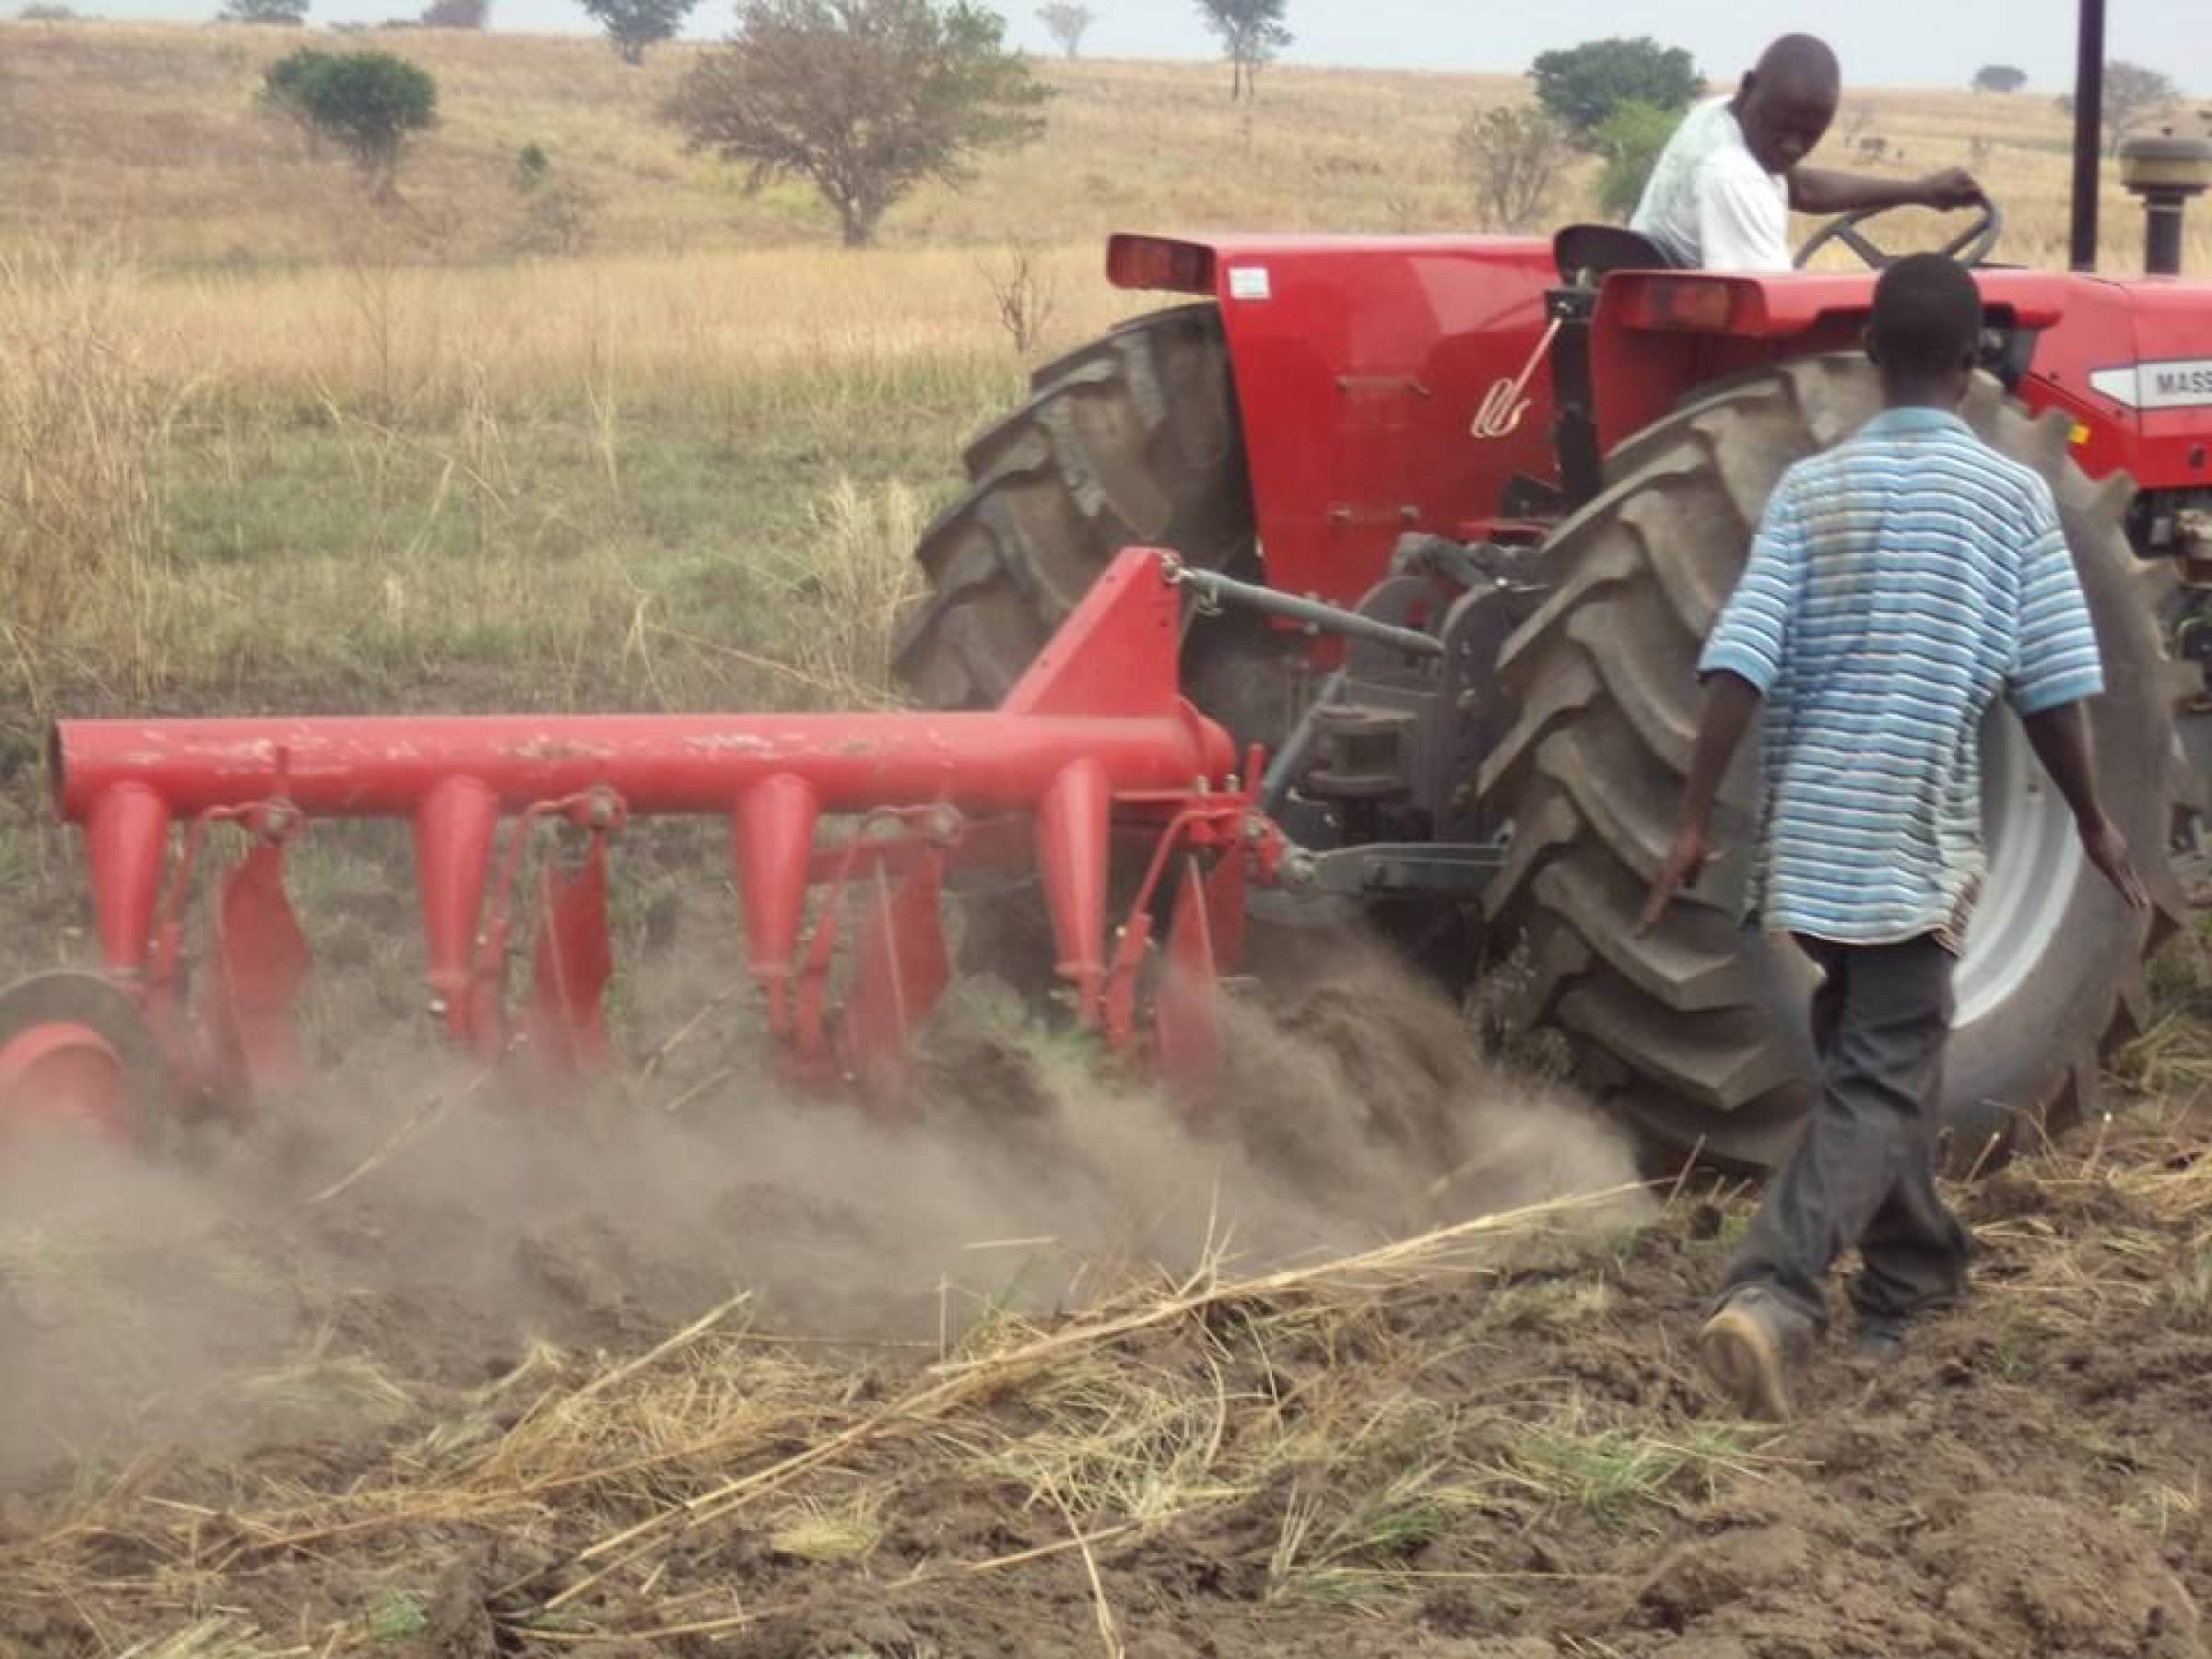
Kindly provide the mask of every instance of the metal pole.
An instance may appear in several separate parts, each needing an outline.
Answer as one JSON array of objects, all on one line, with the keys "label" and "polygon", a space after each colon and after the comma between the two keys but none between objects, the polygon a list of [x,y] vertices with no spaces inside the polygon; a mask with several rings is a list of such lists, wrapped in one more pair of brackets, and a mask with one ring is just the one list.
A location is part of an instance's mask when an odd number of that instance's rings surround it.
[{"label": "metal pole", "polygon": [[1170,576],[1174,583],[1194,589],[1209,606],[1233,605],[1347,637],[1369,641],[1419,657],[1441,657],[1445,649],[1441,641],[1431,634],[1382,622],[1344,608],[1186,566],[1176,566]]},{"label": "metal pole", "polygon": [[2071,266],[2077,272],[2092,272],[2097,266],[2103,135],[2102,112],[2107,0],[2081,0],[2075,103],[2075,131],[2071,248]]},{"label": "metal pole", "polygon": [[2177,276],[2183,273],[2186,197],[2178,191],[2151,192],[2147,197],[2146,273],[2152,276]]}]

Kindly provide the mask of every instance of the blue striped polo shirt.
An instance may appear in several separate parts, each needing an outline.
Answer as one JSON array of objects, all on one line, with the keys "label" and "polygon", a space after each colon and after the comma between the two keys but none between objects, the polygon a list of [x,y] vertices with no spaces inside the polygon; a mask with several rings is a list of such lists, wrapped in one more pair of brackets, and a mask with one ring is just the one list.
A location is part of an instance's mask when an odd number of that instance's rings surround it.
[{"label": "blue striped polo shirt", "polygon": [[2102,691],[2097,640],[2049,488],[2038,475],[1995,453],[1953,414],[1916,406],[1883,412],[1841,446],[1792,466],[1773,492],[1744,571],[1700,653],[1700,675],[1728,670],[1763,693],[1763,792],[1747,909],[1767,926],[1852,945],[1895,943],[1931,933],[1957,951],[1987,870],[1981,825],[1978,728],[1999,694],[2025,716]]}]

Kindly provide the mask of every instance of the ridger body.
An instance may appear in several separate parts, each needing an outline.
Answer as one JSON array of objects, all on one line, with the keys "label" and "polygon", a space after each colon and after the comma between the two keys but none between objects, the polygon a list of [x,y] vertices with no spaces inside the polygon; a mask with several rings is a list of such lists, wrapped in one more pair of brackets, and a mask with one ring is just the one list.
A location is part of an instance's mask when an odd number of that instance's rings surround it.
[{"label": "ridger body", "polygon": [[[1218,1059],[1218,977],[1240,949],[1245,880],[1273,878],[1286,843],[1255,811],[1226,734],[1177,694],[1178,599],[1160,553],[1133,548],[1100,578],[1058,638],[997,712],[929,714],[61,722],[51,760],[60,810],[83,829],[105,977],[57,976],[21,985],[0,1052],[0,1099],[13,1113],[74,1116],[124,1135],[146,1132],[146,1114],[186,1101],[235,1109],[303,1081],[293,1012],[310,955],[282,884],[287,844],[313,818],[380,817],[412,825],[431,1011],[454,1046],[488,1065],[511,1061],[547,1086],[586,1078],[611,1058],[601,1000],[612,972],[606,911],[608,845],[633,815],[724,815],[755,979],[789,1072],[801,1080],[851,1082],[888,1112],[909,1106],[908,1041],[950,978],[939,890],[949,871],[1034,862],[1077,1021],[1121,1049],[1142,1045],[1169,1077],[1201,1085]],[[241,849],[215,886],[206,963],[188,974],[182,912],[211,842],[226,830]],[[1116,840],[1144,853],[1144,874],[1123,924],[1109,929],[1109,876]],[[527,990],[509,997],[510,939],[525,871],[535,886]],[[1161,953],[1150,950],[1155,898],[1168,918]],[[570,832],[571,856],[548,856],[554,826]]]},{"label": "ridger body", "polygon": [[[1040,371],[1031,400],[969,446],[970,483],[918,548],[932,592],[901,637],[900,669],[927,712],[877,715],[61,723],[52,759],[60,809],[83,828],[103,967],[0,993],[0,1118],[64,1114],[131,1135],[184,1103],[236,1104],[299,1080],[291,1013],[309,956],[282,885],[287,844],[317,817],[386,817],[413,825],[431,1006],[454,1044],[549,1081],[608,1065],[607,847],[629,818],[663,813],[724,815],[766,1024],[795,1076],[853,1084],[887,1112],[911,1107],[908,1041],[952,975],[941,894],[964,868],[1030,869],[1072,1018],[1201,1098],[1221,1058],[1220,987],[1248,937],[1359,916],[1452,987],[1505,962],[1502,1021],[1562,1032],[1588,1088],[1665,1145],[1753,1165],[1780,1155],[1807,1101],[1804,959],[1739,927],[1740,850],[1647,937],[1634,924],[1690,759],[1697,653],[1780,473],[1872,414],[1877,388],[1855,345],[1871,305],[1871,274],[1741,277],[1672,271],[1627,232],[1583,226],[1547,243],[1514,239],[1113,241],[1111,279],[1191,297]],[[2147,925],[2122,909],[2087,865],[2015,722],[1993,717],[1983,747],[1991,873],[1960,968],[1945,1106],[1968,1161],[2024,1121],[2062,1122],[2093,1097],[2100,1057],[2141,1022],[2141,964],[2182,909],[2167,847],[2194,830],[2193,745],[2212,624],[2212,287],[2173,274],[2181,206],[2212,182],[2212,150],[2166,138],[2136,147],[2124,167],[2153,211],[2148,278],[2092,276],[2102,0],[2085,0],[2075,274],[1983,267],[1985,366],[1966,418],[2053,488],[2100,636],[2109,688],[2091,712],[2106,794],[2159,900]],[[1724,794],[1725,841],[1751,840],[1750,758]],[[510,994],[511,934],[525,912],[536,930],[524,984]],[[209,947],[186,973],[184,912],[203,888]],[[1985,261],[2003,227],[1993,207],[1949,251]],[[1879,264],[1855,218],[1821,233]],[[218,840],[241,849],[218,880],[201,880]]]}]

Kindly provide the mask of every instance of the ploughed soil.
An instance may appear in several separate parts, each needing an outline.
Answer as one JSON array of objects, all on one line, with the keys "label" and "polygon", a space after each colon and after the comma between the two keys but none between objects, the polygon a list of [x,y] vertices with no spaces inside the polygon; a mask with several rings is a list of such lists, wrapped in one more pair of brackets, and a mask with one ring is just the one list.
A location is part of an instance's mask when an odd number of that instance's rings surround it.
[{"label": "ploughed soil", "polygon": [[2133,1074],[2160,1092],[1958,1192],[1982,1251],[1972,1300],[1929,1324],[1886,1370],[1853,1371],[1838,1335],[1808,1365],[1790,1426],[1735,1422],[1700,1382],[1690,1352],[1704,1300],[1745,1214],[1745,1194],[1688,1179],[1639,1189],[1623,1148],[1561,1091],[1477,1060],[1458,1018],[1372,963],[1240,1019],[1232,1109],[1206,1125],[986,999],[933,1040],[920,1127],[783,1094],[711,1053],[667,1059],[646,1089],[557,1120],[373,1046],[339,1086],[241,1134],[189,1138],[157,1163],[76,1145],[16,1148],[0,1197],[0,1653],[39,1654],[728,1653],[754,1655],[1477,1655],[2199,1654],[2212,1576],[2202,1476],[2212,1449],[2212,1126],[2186,1108],[2194,1028],[2160,1027]]}]

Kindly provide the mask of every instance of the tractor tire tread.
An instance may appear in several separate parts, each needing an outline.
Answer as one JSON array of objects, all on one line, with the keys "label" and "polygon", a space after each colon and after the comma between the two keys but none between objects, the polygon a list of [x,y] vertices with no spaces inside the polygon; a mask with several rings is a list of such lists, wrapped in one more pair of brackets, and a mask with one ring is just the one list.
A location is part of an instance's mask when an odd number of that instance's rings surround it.
[{"label": "tractor tire tread", "polygon": [[1253,514],[1235,399],[1218,310],[1204,304],[1179,307],[1133,320],[1039,370],[1030,400],[971,441],[964,453],[969,485],[929,523],[915,552],[929,591],[901,626],[894,654],[897,673],[919,701],[948,709],[994,706],[1117,551],[1136,542],[1170,546],[1192,562],[1220,569],[1252,559]]},{"label": "tractor tire tread", "polygon": [[[1618,447],[1607,460],[1606,488],[1552,537],[1558,587],[1503,648],[1500,665],[1522,712],[1482,766],[1477,786],[1516,842],[1483,898],[1494,937],[1524,947],[1531,973],[1509,1006],[1511,1020],[1565,1027],[1586,1082],[1661,1145],[1754,1166],[1779,1156],[1810,1098],[1758,984],[1728,899],[1744,880],[1756,784],[1747,755],[1730,775],[1715,840],[1734,851],[1646,936],[1637,931],[1645,888],[1665,855],[1700,716],[1695,655],[1734,582],[1768,498],[1787,466],[1845,438],[1876,409],[1877,388],[1864,363],[1841,357],[1801,359],[1718,387]],[[2133,487],[2123,478],[2092,484],[2071,464],[2063,424],[2033,420],[1982,376],[1964,412],[1988,441],[2044,475],[2069,520],[2077,559],[2111,574],[2134,559],[2120,525]],[[2146,1018],[2139,961],[2131,957],[2078,1041],[2041,1033],[2048,1052],[2023,1061],[2007,1106],[2051,1132],[2091,1110],[2101,1061]],[[2097,618],[2110,655],[2163,665],[2165,655],[2151,606],[2104,605]],[[2181,894],[2162,845],[2136,849],[2159,909],[2150,944],[2179,921]],[[2183,769],[2167,760],[2161,797],[2177,806],[2186,798]],[[2155,577],[2124,584],[2147,593]]]}]

